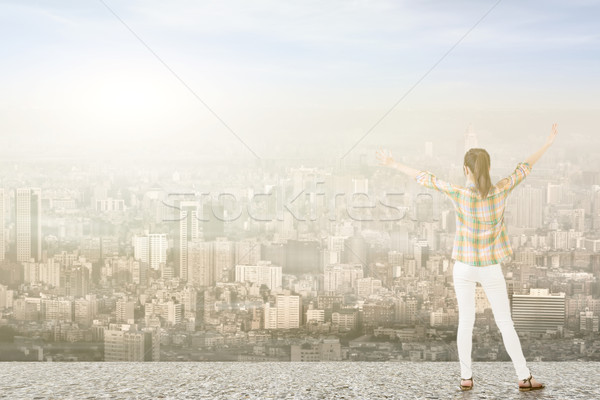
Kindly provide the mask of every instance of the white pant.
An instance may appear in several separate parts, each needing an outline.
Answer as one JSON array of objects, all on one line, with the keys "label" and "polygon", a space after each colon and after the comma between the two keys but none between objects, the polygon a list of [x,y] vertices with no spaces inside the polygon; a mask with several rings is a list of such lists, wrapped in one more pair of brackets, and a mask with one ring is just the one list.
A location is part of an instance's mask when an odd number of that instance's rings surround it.
[{"label": "white pant", "polygon": [[505,279],[502,271],[501,264],[497,264],[485,266],[474,266],[455,261],[453,269],[453,278],[459,311],[459,321],[457,335],[457,346],[461,369],[461,378],[467,379],[472,377],[471,361],[472,345],[472,336],[475,319],[475,294],[476,282],[480,282],[483,289],[491,306],[496,324],[501,332],[505,348],[513,363],[518,380],[527,379],[531,375],[521,348],[520,340],[513,325]]}]

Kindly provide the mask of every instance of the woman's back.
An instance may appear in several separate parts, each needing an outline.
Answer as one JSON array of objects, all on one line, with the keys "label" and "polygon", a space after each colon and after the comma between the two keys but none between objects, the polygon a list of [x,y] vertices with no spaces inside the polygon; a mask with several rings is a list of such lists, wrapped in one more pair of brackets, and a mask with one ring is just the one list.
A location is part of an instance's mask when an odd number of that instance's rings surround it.
[{"label": "woman's back", "polygon": [[465,187],[454,185],[439,179],[429,172],[423,171],[415,177],[416,182],[426,187],[438,190],[447,195],[453,203],[456,214],[456,232],[452,255],[454,259],[470,265],[482,266],[496,264],[508,256],[512,255],[504,221],[504,212],[507,198],[510,193],[531,171],[531,167],[526,161],[518,164],[514,172],[496,184],[490,187],[484,199],[475,184],[471,182]]}]

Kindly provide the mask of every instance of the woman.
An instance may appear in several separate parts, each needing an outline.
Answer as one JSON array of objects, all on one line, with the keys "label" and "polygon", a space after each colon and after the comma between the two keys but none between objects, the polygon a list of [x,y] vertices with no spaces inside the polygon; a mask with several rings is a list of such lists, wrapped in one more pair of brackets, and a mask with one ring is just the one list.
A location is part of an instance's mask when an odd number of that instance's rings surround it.
[{"label": "woman", "polygon": [[512,254],[503,217],[507,198],[511,192],[530,172],[532,167],[552,144],[557,134],[557,124],[553,124],[551,133],[543,147],[519,164],[511,175],[492,185],[489,172],[490,166],[490,157],[486,150],[477,148],[470,149],[465,155],[463,168],[467,181],[466,187],[455,185],[439,179],[429,172],[411,168],[395,161],[388,152],[378,151],[376,155],[382,165],[395,168],[414,179],[423,186],[440,191],[450,198],[455,209],[457,225],[452,255],[455,262],[453,268],[453,278],[459,311],[459,321],[457,335],[458,354],[461,367],[461,390],[470,390],[473,386],[471,364],[472,334],[475,318],[475,307],[474,303],[476,282],[480,282],[492,307],[495,321],[501,333],[505,347],[513,363],[519,382],[519,390],[524,391],[541,389],[546,387],[532,377],[526,363],[518,336],[515,330],[511,316],[506,285],[500,262]]}]

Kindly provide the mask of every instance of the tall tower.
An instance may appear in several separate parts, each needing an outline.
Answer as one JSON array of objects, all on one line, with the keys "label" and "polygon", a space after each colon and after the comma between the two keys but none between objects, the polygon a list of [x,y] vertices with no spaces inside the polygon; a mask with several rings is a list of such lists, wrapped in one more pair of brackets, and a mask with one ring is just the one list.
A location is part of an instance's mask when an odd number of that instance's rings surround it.
[{"label": "tall tower", "polygon": [[17,188],[15,199],[16,205],[15,209],[16,233],[16,261],[28,261],[32,258],[39,262],[42,257],[42,253],[41,242],[42,238],[41,231],[41,188]]},{"label": "tall tower", "polygon": [[182,280],[187,281],[189,273],[188,252],[188,243],[199,238],[199,225],[198,202],[194,201],[178,201],[177,205],[179,209],[179,214],[178,218],[179,226],[178,234],[175,239],[175,247],[178,253],[176,259],[178,269],[177,267],[176,275],[180,277]]}]

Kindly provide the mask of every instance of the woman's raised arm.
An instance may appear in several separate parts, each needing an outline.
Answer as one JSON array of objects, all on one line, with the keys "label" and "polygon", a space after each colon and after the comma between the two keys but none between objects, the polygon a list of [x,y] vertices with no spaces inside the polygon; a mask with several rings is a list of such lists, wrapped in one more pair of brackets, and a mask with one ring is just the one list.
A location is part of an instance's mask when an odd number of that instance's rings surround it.
[{"label": "woman's raised arm", "polygon": [[381,165],[389,167],[396,169],[414,179],[421,171],[407,166],[394,160],[391,154],[391,152],[382,150],[378,150],[376,153],[376,157]]},{"label": "woman's raised arm", "polygon": [[545,143],[540,149],[528,157],[525,161],[532,166],[538,161],[545,152],[553,143],[556,137],[558,132],[557,127],[557,123],[552,124],[552,130]]}]

